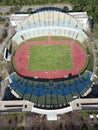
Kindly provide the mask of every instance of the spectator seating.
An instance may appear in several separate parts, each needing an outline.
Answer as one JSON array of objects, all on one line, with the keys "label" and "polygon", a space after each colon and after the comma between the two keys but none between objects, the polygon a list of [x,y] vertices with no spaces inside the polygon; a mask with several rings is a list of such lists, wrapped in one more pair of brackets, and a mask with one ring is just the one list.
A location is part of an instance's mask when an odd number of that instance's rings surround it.
[{"label": "spectator seating", "polygon": [[87,37],[83,31],[70,28],[62,27],[50,27],[52,28],[48,27],[44,27],[40,28],[35,28],[37,29],[32,28],[24,31],[19,31],[21,32],[16,33],[12,39],[12,41],[16,42],[17,44],[18,45],[25,41],[26,40],[37,37],[46,36],[62,36],[67,37],[80,41],[82,43],[85,39],[86,41]]},{"label": "spectator seating", "polygon": [[25,19],[27,20],[21,21],[23,22],[18,25],[20,26],[17,26],[16,30],[17,32],[32,28],[38,28],[48,26],[52,27],[51,26],[65,27],[74,28],[82,30],[83,29],[81,24],[76,21],[73,17],[68,14],[62,12],[56,11],[48,10],[46,11],[39,12],[32,14]]},{"label": "spectator seating", "polygon": [[82,97],[84,93],[88,90],[92,83],[90,79],[92,74],[93,73],[87,72],[85,72],[74,78],[66,80],[66,79],[62,81],[52,81],[52,83],[49,82],[51,81],[36,81],[29,79],[24,78],[15,73],[11,74],[10,77],[12,81],[11,85],[10,83],[11,89],[12,89],[22,98],[30,101],[35,103],[36,106],[41,106],[46,108],[49,107],[49,108],[54,106],[55,107],[59,107],[59,108],[63,106],[64,104],[67,105],[73,100],[76,98]]}]

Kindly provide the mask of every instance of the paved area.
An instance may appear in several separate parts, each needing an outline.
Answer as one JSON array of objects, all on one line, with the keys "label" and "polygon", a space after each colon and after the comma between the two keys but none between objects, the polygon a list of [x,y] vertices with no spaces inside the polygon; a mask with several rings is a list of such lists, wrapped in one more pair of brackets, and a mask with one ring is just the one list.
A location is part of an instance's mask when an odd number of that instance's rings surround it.
[{"label": "paved area", "polygon": [[[8,31],[8,36],[6,37],[2,43],[1,45],[0,43],[0,55],[4,56],[3,55],[3,50],[6,44],[9,40],[13,34],[14,30],[10,25]],[[1,87],[0,91],[1,89],[0,94],[0,100],[2,100],[4,96],[5,90],[9,83],[8,84],[8,80],[5,80],[1,82]],[[8,75],[8,72],[6,64],[5,65],[5,69],[3,70],[0,71]],[[0,65],[4,64],[4,61],[0,61]]]},{"label": "paved area", "polygon": [[5,80],[1,82],[1,86],[0,95],[0,100],[2,100],[4,98],[5,90],[9,83],[8,80]]},{"label": "paved area", "polygon": [[4,13],[2,14],[9,12],[11,7],[15,7],[13,6],[0,6],[0,12]]},{"label": "paved area", "polygon": [[51,4],[49,5],[39,5],[27,6],[23,6],[20,11],[20,12],[24,12],[25,11],[29,8],[32,8],[34,10],[45,6],[46,7],[52,6],[60,8],[62,8],[63,10],[64,6],[65,6],[69,8],[69,12],[70,11],[72,10],[72,6],[69,4]]},{"label": "paved area", "polygon": [[[94,36],[92,32],[89,32],[90,38],[90,40],[88,42],[90,43],[92,50],[92,51],[94,58],[93,70],[94,80],[95,78],[95,77],[97,69],[98,58],[97,57],[96,52],[98,52],[98,39]],[[95,48],[96,45],[96,50]],[[96,76],[96,78],[97,78],[97,77]],[[97,85],[97,82],[96,83]]]},{"label": "paved area", "polygon": [[[0,38],[2,38],[2,33],[4,29],[4,24],[0,24]],[[1,46],[1,42],[0,44]]]},{"label": "paved area", "polygon": [[3,50],[4,47],[9,40],[13,34],[14,30],[14,28],[13,28],[10,26],[9,25],[8,31],[8,35],[2,43],[2,46],[0,48],[0,54],[2,54]]}]

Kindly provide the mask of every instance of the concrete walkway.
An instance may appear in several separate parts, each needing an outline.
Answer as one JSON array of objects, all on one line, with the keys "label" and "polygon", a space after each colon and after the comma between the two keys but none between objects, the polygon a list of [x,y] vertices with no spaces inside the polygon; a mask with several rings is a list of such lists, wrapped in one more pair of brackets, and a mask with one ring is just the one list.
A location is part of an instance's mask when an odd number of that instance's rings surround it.
[{"label": "concrete walkway", "polygon": [[49,6],[53,7],[57,7],[63,9],[65,6],[68,7],[69,11],[73,10],[72,9],[72,6],[69,4],[63,4],[57,3],[59,4],[53,3],[55,4],[46,5],[48,4],[44,5],[35,5],[27,6],[23,6],[20,11],[20,12],[24,12],[25,11],[29,8],[33,8],[31,9],[35,10],[42,7],[51,7]]}]

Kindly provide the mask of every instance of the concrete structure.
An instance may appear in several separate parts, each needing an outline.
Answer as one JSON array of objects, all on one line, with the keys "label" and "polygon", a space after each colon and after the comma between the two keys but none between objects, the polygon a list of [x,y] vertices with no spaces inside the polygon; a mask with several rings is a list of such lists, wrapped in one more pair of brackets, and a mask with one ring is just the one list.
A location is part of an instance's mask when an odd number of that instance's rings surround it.
[{"label": "concrete structure", "polygon": [[73,110],[97,110],[98,108],[98,98],[86,98],[88,99],[84,98],[86,99],[77,99],[71,102],[70,105],[71,105]]},{"label": "concrete structure", "polygon": [[80,22],[83,26],[83,29],[87,31],[91,30],[90,29],[89,20],[89,16],[88,18],[87,12],[74,12],[70,13],[67,13],[76,19],[78,22],[79,20],[79,24]]},{"label": "concrete structure", "polygon": [[[89,18],[87,14],[87,12],[74,12],[70,13],[70,12],[66,14],[68,14],[72,16],[74,18],[80,23],[82,24],[84,30],[89,31],[90,27],[89,26]],[[27,18],[31,15],[29,14],[12,14],[10,17],[10,21],[12,26],[16,26],[22,23],[23,21],[23,19],[24,21],[26,17]]]},{"label": "concrete structure", "polygon": [[[89,110],[93,109],[97,110],[98,108],[98,99],[96,98],[92,98],[92,101],[91,98],[87,98],[89,99],[77,99],[73,101],[70,103],[70,107],[60,109],[56,110],[46,110],[35,108],[33,103],[30,102],[25,100],[21,100],[9,101],[0,101],[0,112],[27,112],[25,111],[29,112],[30,112],[30,111],[38,114],[47,115],[47,119],[50,120],[57,120],[57,118],[58,114],[62,114],[70,112],[76,110],[86,110],[84,109]],[[93,115],[90,115],[91,120],[93,117]],[[98,118],[98,115],[96,115],[96,118]]]},{"label": "concrete structure", "polygon": [[12,26],[16,26],[20,24],[21,22],[22,24],[23,19],[24,21],[26,17],[27,18],[30,14],[12,14],[10,17],[10,21]]}]

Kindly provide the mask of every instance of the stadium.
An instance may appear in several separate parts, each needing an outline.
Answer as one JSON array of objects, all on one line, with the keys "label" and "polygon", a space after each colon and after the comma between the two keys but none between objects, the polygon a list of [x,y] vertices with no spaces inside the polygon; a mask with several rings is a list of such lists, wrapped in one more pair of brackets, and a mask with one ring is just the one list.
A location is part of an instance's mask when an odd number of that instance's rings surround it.
[{"label": "stadium", "polygon": [[61,9],[53,7],[45,7],[36,10],[31,14],[29,14],[20,24],[19,22],[15,29],[16,32],[12,38],[10,43],[8,47],[5,51],[5,59],[11,62],[14,70],[13,73],[9,73],[9,83],[10,89],[13,95],[19,99],[28,101],[32,104],[31,111],[41,114],[47,114],[49,119],[57,118],[57,114],[65,113],[73,110],[70,104],[77,99],[83,98],[88,95],[91,91],[93,82],[92,81],[92,75],[93,75],[92,71],[91,50],[88,36],[85,32],[83,25],[76,19],[71,15],[62,11]]}]

